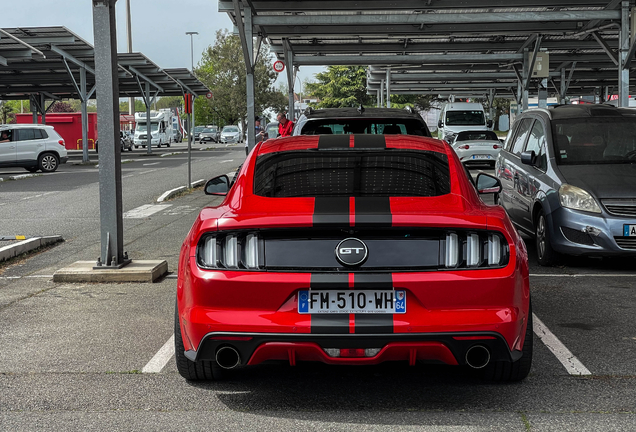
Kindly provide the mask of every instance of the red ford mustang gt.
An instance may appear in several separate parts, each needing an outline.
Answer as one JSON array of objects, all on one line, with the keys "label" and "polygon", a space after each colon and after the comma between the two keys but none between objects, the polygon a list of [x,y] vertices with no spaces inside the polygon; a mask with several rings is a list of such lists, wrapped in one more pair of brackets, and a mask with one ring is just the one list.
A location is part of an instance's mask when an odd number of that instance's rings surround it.
[{"label": "red ford mustang gt", "polygon": [[532,325],[526,248],[501,207],[485,205],[477,193],[499,192],[501,187],[496,178],[480,173],[475,186],[449,144],[430,138],[400,135],[323,135],[282,138],[261,143],[251,152],[231,185],[227,176],[214,177],[206,186],[206,193],[226,196],[220,206],[203,208],[182,246],[179,263],[175,325],[176,362],[181,375],[190,380],[220,378],[222,370],[274,360],[289,362],[316,361],[337,365],[368,365],[386,361],[435,362],[483,369],[489,379],[508,381],[525,379],[530,369],[532,356]]}]

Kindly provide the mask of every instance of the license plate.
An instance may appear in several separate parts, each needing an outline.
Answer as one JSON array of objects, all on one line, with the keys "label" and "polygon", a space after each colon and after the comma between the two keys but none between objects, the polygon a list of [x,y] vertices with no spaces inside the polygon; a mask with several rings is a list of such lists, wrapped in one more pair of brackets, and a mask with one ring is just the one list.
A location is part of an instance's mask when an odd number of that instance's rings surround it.
[{"label": "license plate", "polygon": [[489,159],[492,157],[489,155],[472,155],[472,159]]},{"label": "license plate", "polygon": [[625,224],[624,227],[624,234],[622,234],[626,237],[636,237],[636,225],[631,225]]},{"label": "license plate", "polygon": [[305,291],[300,291],[298,297],[298,312],[301,314],[329,314],[333,313],[340,314],[359,313],[380,314],[402,314],[406,312],[406,292],[403,290],[348,290],[344,291],[330,290],[307,290]]}]

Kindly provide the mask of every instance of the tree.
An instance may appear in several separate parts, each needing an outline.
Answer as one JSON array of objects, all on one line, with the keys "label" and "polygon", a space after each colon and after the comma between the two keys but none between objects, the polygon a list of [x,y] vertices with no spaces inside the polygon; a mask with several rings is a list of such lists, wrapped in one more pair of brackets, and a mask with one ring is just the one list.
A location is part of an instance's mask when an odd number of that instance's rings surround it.
[{"label": "tree", "polygon": [[56,113],[62,113],[77,112],[69,102],[60,101],[56,101],[53,105],[49,111],[49,112]]},{"label": "tree", "polygon": [[327,108],[350,107],[361,104],[367,106],[374,105],[376,101],[375,96],[367,95],[367,88],[366,67],[360,66],[328,66],[327,71],[316,74],[316,82],[306,83],[306,93],[319,100],[319,102],[313,105],[317,108]]},{"label": "tree", "polygon": [[0,115],[2,115],[2,122],[3,124],[7,124],[7,119],[9,115],[13,113],[14,110],[13,107],[5,102],[6,103],[3,103],[0,109]]},{"label": "tree", "polygon": [[183,96],[165,96],[167,97],[162,97],[158,99],[156,105],[157,109],[174,108],[182,108],[184,101]]},{"label": "tree", "polygon": [[[196,77],[209,88],[214,96],[210,100],[205,97],[197,97],[194,105],[195,113],[195,120],[197,124],[208,124],[215,123],[220,126],[241,123],[244,131],[247,117],[246,72],[243,53],[239,37],[231,34],[226,30],[219,30],[216,34],[216,42],[204,51],[201,61],[195,71]],[[272,87],[276,79],[276,74],[271,67],[271,59],[268,52],[270,47],[262,46],[255,67],[254,77],[255,97],[255,112],[258,116],[267,108],[278,108],[281,100],[286,97]]]}]

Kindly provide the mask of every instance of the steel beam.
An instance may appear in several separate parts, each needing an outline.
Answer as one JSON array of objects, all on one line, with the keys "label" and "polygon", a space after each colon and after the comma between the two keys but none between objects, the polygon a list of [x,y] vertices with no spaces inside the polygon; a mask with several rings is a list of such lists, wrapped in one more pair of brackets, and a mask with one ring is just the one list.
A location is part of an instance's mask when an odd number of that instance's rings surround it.
[{"label": "steel beam", "polygon": [[91,67],[82,61],[78,59],[70,54],[54,45],[50,46],[51,51],[61,56],[65,59],[75,64],[80,67],[85,69],[92,74],[95,75],[95,70]]},{"label": "steel beam", "polygon": [[388,14],[354,15],[259,15],[254,17],[254,25],[265,26],[346,26],[366,25],[370,26],[387,25],[422,25],[443,24],[460,25],[458,24],[518,23],[580,21],[599,20],[617,20],[621,19],[620,11],[610,10],[590,10],[586,11],[557,11],[535,12],[498,12],[476,13],[446,13],[424,14]]},{"label": "steel beam", "polygon": [[602,38],[597,32],[592,32],[592,35],[594,38],[602,48],[604,51],[615,65],[618,66],[618,60],[616,54]]},{"label": "steel beam", "polygon": [[377,65],[398,64],[419,64],[444,63],[448,62],[457,63],[482,63],[489,62],[494,63],[514,61],[519,61],[523,60],[523,54],[431,54],[429,55],[374,55],[352,56],[339,55],[319,56],[301,56],[295,55],[293,60],[295,65],[313,65],[317,66],[332,65],[368,65],[373,64]]},{"label": "steel beam", "polygon": [[255,144],[255,95],[254,72],[253,32],[252,15],[252,9],[249,7],[244,7],[241,14],[241,9],[242,5],[239,0],[233,0],[233,8],[236,18],[236,24],[241,42],[246,70],[247,127],[246,135],[249,152],[252,150]]},{"label": "steel beam", "polygon": [[119,142],[119,101],[115,7],[116,0],[93,0],[93,23],[95,46],[95,63],[97,92],[100,98],[97,111],[99,136],[102,143],[99,154],[101,250],[101,255],[97,265],[103,268],[119,268],[129,262],[123,251],[123,233],[121,163],[121,152]]},{"label": "steel beam", "polygon": [[626,68],[628,53],[630,49],[630,1],[622,1],[620,10],[622,19],[621,21],[620,40],[619,62],[618,67],[618,84],[619,90],[618,94],[619,98],[618,103],[620,107],[629,107],[629,81],[630,73],[628,68]]},{"label": "steel beam", "polygon": [[295,58],[292,50],[291,45],[287,39],[284,39],[283,44],[285,47],[285,65],[288,82],[288,120],[293,121],[294,119],[293,115],[294,113],[294,80],[292,74],[292,69],[295,62]]}]

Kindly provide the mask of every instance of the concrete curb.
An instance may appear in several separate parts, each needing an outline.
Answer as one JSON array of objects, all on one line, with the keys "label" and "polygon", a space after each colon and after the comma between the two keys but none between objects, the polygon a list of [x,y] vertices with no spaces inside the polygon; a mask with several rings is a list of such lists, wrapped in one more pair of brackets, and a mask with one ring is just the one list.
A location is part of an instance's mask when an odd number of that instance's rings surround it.
[{"label": "concrete curb", "polygon": [[5,261],[22,254],[41,247],[63,241],[62,236],[58,235],[53,236],[47,236],[31,238],[11,245],[0,248],[0,262]]},{"label": "concrete curb", "polygon": [[19,175],[11,176],[5,179],[4,178],[0,178],[0,182],[11,180],[16,180],[34,177],[38,177],[43,175],[41,174],[21,174],[23,175]]},{"label": "concrete curb", "polygon": [[[168,190],[157,199],[157,202],[162,202],[171,197],[187,189],[187,186],[181,186],[174,189]],[[207,180],[201,179],[196,181],[192,182],[192,188],[197,187],[202,184]]]},{"label": "concrete curb", "polygon": [[172,156],[177,155],[181,155],[186,153],[188,152],[172,152],[174,153],[169,153],[161,154],[159,157],[163,158],[164,157]]}]

